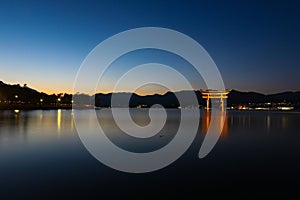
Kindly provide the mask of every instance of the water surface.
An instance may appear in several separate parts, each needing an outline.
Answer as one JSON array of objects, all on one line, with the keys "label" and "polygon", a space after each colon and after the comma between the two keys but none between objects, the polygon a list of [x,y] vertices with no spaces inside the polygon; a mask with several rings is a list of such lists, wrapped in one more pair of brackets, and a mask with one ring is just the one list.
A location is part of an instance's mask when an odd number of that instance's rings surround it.
[{"label": "water surface", "polygon": [[[0,111],[0,192],[3,197],[19,197],[23,199],[27,197],[67,198],[108,197],[142,195],[149,197],[158,197],[181,194],[188,195],[197,195],[236,194],[241,191],[248,195],[262,193],[284,193],[288,194],[297,193],[299,186],[300,170],[300,136],[299,132],[300,124],[300,114],[296,112],[238,111],[229,111],[226,116],[224,128],[221,137],[212,152],[203,159],[198,159],[198,153],[210,120],[209,115],[202,110],[198,133],[191,147],[181,158],[166,168],[155,172],[143,174],[130,174],[117,171],[109,168],[99,162],[91,156],[82,144],[76,132],[71,110],[37,110],[35,111],[22,111],[18,113],[11,111]],[[112,119],[110,110],[103,110],[97,110],[98,119],[112,141],[123,148],[135,152],[145,152],[161,148],[172,140],[177,130],[180,116],[180,110],[168,110],[168,120],[163,130],[148,140],[133,139],[121,132]],[[141,125],[146,125],[150,121],[146,110],[133,109],[131,113],[135,121]]]}]

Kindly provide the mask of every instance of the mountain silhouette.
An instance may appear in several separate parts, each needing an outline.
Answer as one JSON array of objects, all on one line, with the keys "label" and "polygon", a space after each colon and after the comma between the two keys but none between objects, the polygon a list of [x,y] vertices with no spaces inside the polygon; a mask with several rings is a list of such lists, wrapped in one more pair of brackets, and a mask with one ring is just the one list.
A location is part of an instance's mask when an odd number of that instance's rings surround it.
[{"label": "mountain silhouette", "polygon": [[[156,104],[162,105],[163,107],[168,108],[188,107],[199,106],[194,104],[190,98],[192,94],[196,96],[200,107],[204,107],[206,104],[206,100],[204,99],[199,91],[188,91],[168,92],[164,94],[156,94],[143,96],[133,93],[111,93],[107,94],[99,93],[91,96],[84,94],[77,94],[73,95],[69,94],[48,94],[34,90],[26,85],[22,86],[18,84],[12,85],[4,83],[0,80],[0,109],[20,108],[21,109],[33,109],[72,108],[72,96],[75,101],[74,104],[95,106],[98,107],[111,107],[112,95],[117,100],[117,104],[113,106],[122,107],[128,107],[128,103],[119,100],[129,100],[129,107],[150,107]],[[271,102],[272,103],[282,103],[282,102],[291,104],[298,108],[300,107],[300,92],[288,92],[266,95],[254,92],[243,92],[235,90],[232,90],[228,96],[227,102],[228,106],[245,105],[250,103],[255,104]],[[180,105],[177,97],[184,99],[186,105]]]}]

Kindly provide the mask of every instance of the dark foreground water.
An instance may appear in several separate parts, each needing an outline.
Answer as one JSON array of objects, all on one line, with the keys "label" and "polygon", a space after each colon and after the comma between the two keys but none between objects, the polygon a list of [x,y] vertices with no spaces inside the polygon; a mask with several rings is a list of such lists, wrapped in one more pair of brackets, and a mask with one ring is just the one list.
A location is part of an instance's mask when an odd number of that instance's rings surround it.
[{"label": "dark foreground water", "polygon": [[[20,196],[20,199],[44,198],[57,199],[88,199],[92,197],[96,199],[106,199],[115,197],[141,199],[152,197],[156,199],[174,196],[189,199],[192,195],[197,199],[207,196],[237,197],[243,199],[247,197],[255,198],[265,196],[282,194],[286,197],[292,195],[299,195],[300,181],[300,113],[294,112],[228,111],[222,136],[211,153],[203,159],[198,158],[199,149],[209,121],[209,117],[205,112],[201,112],[198,134],[189,150],[179,159],[168,167],[151,173],[141,174],[130,174],[114,170],[105,166],[91,156],[82,144],[76,132],[71,110],[57,110],[45,111],[39,110],[37,111],[22,111],[18,113],[10,111],[0,111],[0,199],[14,199]],[[171,119],[160,133],[147,142],[128,141],[115,125],[108,110],[99,110],[97,113],[102,124],[110,138],[117,144],[130,151],[143,152],[160,148],[171,140],[178,127],[179,110],[169,110],[168,114]],[[146,111],[132,110],[136,123],[147,124],[148,116]]]}]

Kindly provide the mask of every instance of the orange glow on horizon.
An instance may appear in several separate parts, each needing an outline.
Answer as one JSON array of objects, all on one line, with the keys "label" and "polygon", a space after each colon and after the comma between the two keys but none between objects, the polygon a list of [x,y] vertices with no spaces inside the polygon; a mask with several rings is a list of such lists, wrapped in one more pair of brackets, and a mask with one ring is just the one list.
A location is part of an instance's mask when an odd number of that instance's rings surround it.
[{"label": "orange glow on horizon", "polygon": [[[142,96],[152,95],[157,94],[162,95],[170,91],[167,90],[137,90],[133,92],[131,91],[118,91],[118,93],[134,93],[139,95]],[[41,87],[37,87],[35,88],[31,88],[37,90],[38,92],[42,92],[48,94],[57,94],[62,93],[73,94],[73,90],[72,88],[66,89],[46,89]],[[112,93],[112,90],[100,90],[102,91],[97,91],[94,93],[98,93],[107,94]],[[91,95],[95,95],[93,94],[88,94]]]}]

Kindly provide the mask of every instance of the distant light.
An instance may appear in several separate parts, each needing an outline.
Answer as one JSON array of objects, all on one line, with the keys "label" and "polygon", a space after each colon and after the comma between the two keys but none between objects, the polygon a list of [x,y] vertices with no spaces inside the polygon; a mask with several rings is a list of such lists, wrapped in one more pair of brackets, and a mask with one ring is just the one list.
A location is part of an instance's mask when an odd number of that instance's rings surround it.
[{"label": "distant light", "polygon": [[60,103],[61,99],[60,98],[57,99]]},{"label": "distant light", "polygon": [[40,99],[40,102],[43,102],[43,99]]},{"label": "distant light", "polygon": [[15,95],[15,98],[18,98],[18,95]]},{"label": "distant light", "polygon": [[17,114],[21,111],[19,110],[17,110],[17,109],[13,111]]},{"label": "distant light", "polygon": [[293,110],[295,108],[293,107],[277,107],[278,110]]},{"label": "distant light", "polygon": [[72,100],[71,103],[74,103],[74,100]]}]

